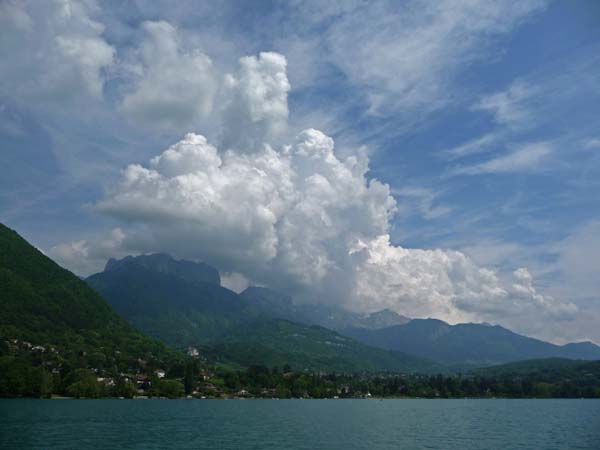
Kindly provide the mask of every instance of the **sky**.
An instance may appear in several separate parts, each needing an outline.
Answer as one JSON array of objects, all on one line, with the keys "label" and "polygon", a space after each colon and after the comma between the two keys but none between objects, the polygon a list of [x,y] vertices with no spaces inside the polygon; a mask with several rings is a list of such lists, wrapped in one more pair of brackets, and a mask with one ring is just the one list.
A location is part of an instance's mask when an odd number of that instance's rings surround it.
[{"label": "sky", "polygon": [[57,262],[83,277],[102,270],[107,258],[161,251],[180,258],[206,261],[220,269],[225,285],[238,291],[249,285],[263,285],[290,293],[300,301],[323,302],[365,313],[387,308],[412,317],[433,317],[452,322],[489,322],[556,343],[589,340],[600,343],[600,28],[600,5],[597,1],[485,0],[362,2],[272,1],[242,2],[49,0],[45,2],[0,0],[0,221],[13,228]]}]

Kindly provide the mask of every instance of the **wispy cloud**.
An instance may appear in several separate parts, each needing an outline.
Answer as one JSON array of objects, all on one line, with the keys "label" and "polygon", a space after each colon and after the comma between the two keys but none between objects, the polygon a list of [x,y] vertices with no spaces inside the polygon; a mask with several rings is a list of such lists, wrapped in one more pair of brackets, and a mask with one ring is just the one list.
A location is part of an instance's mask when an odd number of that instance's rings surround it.
[{"label": "wispy cloud", "polygon": [[[484,49],[501,36],[505,35],[520,24],[545,7],[546,2],[542,0],[527,0],[520,2],[518,8],[510,1],[461,0],[430,2],[415,0],[400,4],[396,2],[384,3],[373,2],[356,4],[345,2],[323,9],[321,3],[305,2],[300,9],[312,20],[327,28],[325,39],[320,42],[330,51],[330,61],[345,74],[352,83],[363,88],[370,107],[369,112],[376,115],[385,115],[391,112],[409,112],[423,115],[444,105],[453,97],[457,74],[471,63],[488,57]],[[317,9],[322,15],[314,15]]]},{"label": "wispy cloud", "polygon": [[436,219],[447,215],[453,210],[449,206],[437,204],[437,199],[441,193],[426,188],[418,187],[406,187],[404,188],[392,190],[392,194],[396,198],[398,205],[398,211],[400,215],[416,212],[424,218],[428,220]]},{"label": "wispy cloud", "polygon": [[472,139],[460,145],[440,152],[439,154],[442,158],[450,160],[462,158],[474,154],[490,151],[494,144],[497,144],[499,137],[496,133],[488,133],[478,138]]},{"label": "wispy cloud", "polygon": [[529,84],[517,79],[507,90],[482,97],[479,102],[472,106],[472,110],[479,110],[486,111],[492,114],[496,123],[503,125],[514,126],[523,126],[527,120],[531,118],[531,113],[527,108],[526,103],[536,92],[535,88]]},{"label": "wispy cloud", "polygon": [[600,138],[590,138],[583,141],[583,147],[586,149],[600,149]]},{"label": "wispy cloud", "polygon": [[450,175],[474,175],[504,173],[523,172],[530,172],[539,169],[542,161],[548,157],[552,152],[552,145],[548,142],[537,142],[523,145],[510,153],[481,163],[467,166],[458,166],[450,171]]}]

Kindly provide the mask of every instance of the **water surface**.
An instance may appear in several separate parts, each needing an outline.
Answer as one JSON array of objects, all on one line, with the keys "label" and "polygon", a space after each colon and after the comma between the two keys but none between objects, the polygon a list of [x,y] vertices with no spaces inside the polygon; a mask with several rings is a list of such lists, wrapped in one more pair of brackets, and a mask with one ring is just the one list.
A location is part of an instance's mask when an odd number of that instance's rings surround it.
[{"label": "water surface", "polygon": [[473,449],[500,450],[514,449],[553,450],[600,449],[600,400],[429,400],[421,399],[399,400],[47,400],[0,400],[0,449],[252,449],[303,450],[326,449],[469,450]]}]

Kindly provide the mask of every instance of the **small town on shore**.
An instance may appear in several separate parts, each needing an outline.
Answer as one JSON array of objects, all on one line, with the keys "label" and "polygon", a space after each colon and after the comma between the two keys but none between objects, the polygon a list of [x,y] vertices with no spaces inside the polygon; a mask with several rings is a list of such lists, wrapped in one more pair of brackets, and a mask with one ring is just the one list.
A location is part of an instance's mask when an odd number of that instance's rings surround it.
[{"label": "small town on shore", "polygon": [[[584,372],[583,379],[569,378],[550,371],[544,376],[484,373],[449,374],[333,373],[296,370],[287,364],[282,367],[251,366],[246,368],[209,364],[198,349],[188,346],[186,359],[166,366],[150,357],[146,360],[139,358],[124,371],[106,364],[106,355],[81,353],[76,355],[63,353],[54,346],[36,345],[27,341],[13,339],[0,341],[0,368],[3,372],[0,395],[6,397],[69,398],[118,398],[141,399],[151,398],[224,399],[239,399],[260,398],[264,399],[417,398],[545,398],[553,397],[574,398],[600,398],[597,363],[591,363],[588,372]],[[26,361],[27,368],[15,364],[14,360]],[[12,358],[11,364],[2,368],[2,361]]]}]

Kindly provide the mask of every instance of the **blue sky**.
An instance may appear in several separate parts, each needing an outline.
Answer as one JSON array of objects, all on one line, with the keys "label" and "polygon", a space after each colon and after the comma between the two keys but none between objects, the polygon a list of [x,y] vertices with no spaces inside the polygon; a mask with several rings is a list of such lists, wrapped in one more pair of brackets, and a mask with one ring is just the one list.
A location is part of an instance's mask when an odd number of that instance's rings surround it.
[{"label": "blue sky", "polygon": [[[596,256],[600,250],[600,5],[594,0],[501,2],[464,0],[434,4],[426,2],[219,2],[217,6],[183,1],[175,7],[165,2],[46,2],[4,2],[0,7],[0,24],[5,31],[0,39],[0,163],[0,219],[71,270],[84,275],[100,269],[106,257],[160,250],[217,264],[229,277],[232,287],[255,282],[293,291],[300,298],[326,298],[361,311],[385,306],[413,316],[436,316],[452,321],[492,321],[556,342],[590,339],[600,342],[599,268]],[[216,211],[228,211],[238,203],[252,215],[265,209],[274,235],[229,226],[236,217],[223,213],[223,222],[214,221],[194,202],[179,205],[196,215],[167,216],[175,222],[166,227],[162,209],[200,191],[192,190],[139,191],[125,185],[123,172],[130,163],[152,168],[151,160],[192,132],[206,136],[223,159],[229,150],[256,172],[263,145],[269,144],[297,178],[307,168],[287,160],[286,151],[301,152],[297,134],[310,126],[333,138],[338,161],[354,156],[369,166],[349,184],[318,167],[309,173],[358,192],[328,203],[300,202],[313,194],[304,183],[282,186],[288,172],[268,172],[269,184],[256,189],[268,202],[257,201],[258,194],[225,202],[223,192],[214,200]],[[314,225],[314,234],[298,236],[288,229],[305,228],[301,214],[309,209],[325,221]],[[210,193],[240,172],[222,170]],[[411,285],[432,281],[440,286],[424,293]],[[368,185],[373,178],[390,187],[385,195]],[[361,243],[364,261],[349,260],[357,244]],[[379,235],[389,235],[389,245],[378,248],[374,243]],[[175,224],[186,228],[175,236],[164,231]],[[274,52],[285,59],[262,57],[259,52]],[[223,251],[229,241],[241,251]],[[310,276],[297,275],[304,263]],[[259,227],[264,214],[249,222]],[[396,203],[380,210],[390,196]],[[496,304],[494,291],[507,303]],[[210,247],[223,236],[218,250]],[[373,282],[387,287],[373,291]]]}]

